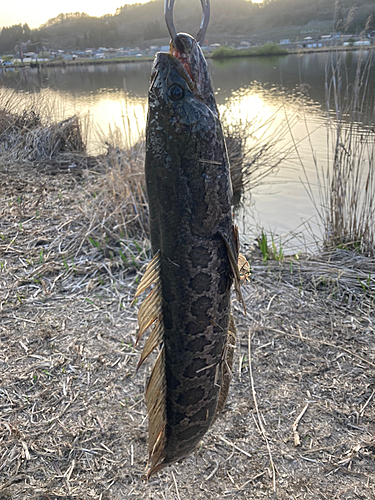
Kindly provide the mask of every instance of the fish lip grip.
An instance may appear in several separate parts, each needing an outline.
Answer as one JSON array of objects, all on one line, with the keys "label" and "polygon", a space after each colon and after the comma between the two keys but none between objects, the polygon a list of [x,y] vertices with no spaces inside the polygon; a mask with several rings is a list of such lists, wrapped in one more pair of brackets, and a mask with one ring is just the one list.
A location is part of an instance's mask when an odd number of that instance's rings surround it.
[{"label": "fish lip grip", "polygon": [[[196,41],[200,46],[204,40],[208,26],[210,17],[210,0],[200,0],[202,7],[202,20],[200,28],[196,36]],[[174,43],[177,38],[177,34],[173,19],[173,11],[175,0],[165,0],[164,9],[164,14],[167,27],[170,35],[173,42]]]}]

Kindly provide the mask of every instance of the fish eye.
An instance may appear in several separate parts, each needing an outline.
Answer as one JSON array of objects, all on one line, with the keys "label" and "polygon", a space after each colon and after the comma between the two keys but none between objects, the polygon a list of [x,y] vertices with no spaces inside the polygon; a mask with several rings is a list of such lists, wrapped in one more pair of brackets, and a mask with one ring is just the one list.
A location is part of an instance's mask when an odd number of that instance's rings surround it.
[{"label": "fish eye", "polygon": [[184,90],[181,86],[177,84],[174,84],[170,86],[168,90],[168,94],[169,98],[173,101],[177,101],[182,99],[184,96]]}]

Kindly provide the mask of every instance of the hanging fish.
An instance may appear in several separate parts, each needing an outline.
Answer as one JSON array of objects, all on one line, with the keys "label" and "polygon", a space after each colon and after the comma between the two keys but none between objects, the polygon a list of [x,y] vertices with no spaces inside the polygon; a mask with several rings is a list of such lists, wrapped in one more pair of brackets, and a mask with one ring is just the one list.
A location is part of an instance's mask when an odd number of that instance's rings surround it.
[{"label": "hanging fish", "polygon": [[147,386],[145,395],[149,421],[149,477],[167,465],[185,458],[197,445],[223,407],[228,391],[235,338],[235,329],[230,307],[231,287],[234,282],[238,297],[243,302],[240,289],[240,274],[238,268],[238,232],[233,224],[231,207],[232,191],[226,147],[207,64],[199,45],[203,39],[208,22],[209,0],[201,0],[204,14],[201,30],[196,39],[187,34],[176,34],[173,24],[171,11],[174,3],[166,0],[166,18],[172,39],[169,53],[158,53],[153,66],[149,91],[149,106],[146,131],[146,153],[145,170],[149,206],[151,241],[153,257],[138,287],[135,298],[152,285],[152,290],[142,304],[138,316],[139,327],[138,340],[150,326],[152,330],[147,340],[140,359],[139,366],[155,348],[159,348],[159,353]]}]

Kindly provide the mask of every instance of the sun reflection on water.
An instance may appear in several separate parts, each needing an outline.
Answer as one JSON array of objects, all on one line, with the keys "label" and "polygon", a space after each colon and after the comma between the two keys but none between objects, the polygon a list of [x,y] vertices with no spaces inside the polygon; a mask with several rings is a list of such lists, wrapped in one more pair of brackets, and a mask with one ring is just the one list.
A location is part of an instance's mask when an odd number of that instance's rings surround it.
[{"label": "sun reflection on water", "polygon": [[90,114],[91,120],[95,124],[89,136],[89,150],[96,150],[98,143],[101,144],[111,135],[116,135],[116,139],[122,143],[116,146],[127,148],[131,147],[144,137],[144,133],[146,124],[147,108],[147,99],[133,98],[127,96],[123,99],[119,100],[115,93],[109,96],[104,94],[96,101],[94,105],[87,109]]}]

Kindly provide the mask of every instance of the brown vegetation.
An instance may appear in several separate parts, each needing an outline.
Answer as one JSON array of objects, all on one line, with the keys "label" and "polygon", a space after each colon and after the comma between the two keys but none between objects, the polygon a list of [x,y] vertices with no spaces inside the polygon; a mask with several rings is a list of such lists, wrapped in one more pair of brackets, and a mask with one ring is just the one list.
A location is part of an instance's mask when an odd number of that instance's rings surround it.
[{"label": "brown vegetation", "polygon": [[141,481],[147,458],[147,423],[143,392],[152,362],[134,373],[142,346],[135,347],[137,307],[129,306],[146,257],[142,249],[134,258],[137,264],[130,268],[119,255],[89,242],[99,230],[92,227],[85,206],[91,196],[92,175],[105,184],[107,172],[51,170],[25,164],[1,169],[0,282],[0,499],[147,499],[278,498],[350,499],[358,497],[369,500],[375,496],[374,472],[374,377],[375,373],[374,330],[374,261],[343,250],[320,256],[262,263],[259,249],[246,250],[252,264],[252,280],[243,287],[249,315],[245,316],[233,302],[238,331],[232,384],[224,413],[203,441],[195,455],[165,470],[147,484]]},{"label": "brown vegetation", "polygon": [[20,162],[27,161],[34,162],[57,161],[65,163],[71,161],[74,154],[74,160],[79,159],[81,161],[85,153],[85,142],[80,121],[76,115],[60,121],[53,120],[54,114],[52,110],[54,102],[43,102],[37,94],[30,95],[28,104],[14,91],[2,89],[0,96],[0,156],[3,162]]},{"label": "brown vegetation", "polygon": [[309,178],[307,185],[309,194],[314,204],[323,228],[323,247],[328,248],[340,248],[356,250],[364,255],[375,256],[375,204],[374,200],[375,186],[375,145],[373,124],[374,118],[374,110],[371,96],[368,89],[369,75],[372,63],[372,52],[367,55],[361,50],[359,57],[354,84],[349,85],[345,59],[342,55],[330,54],[327,61],[326,89],[327,111],[327,160],[321,169],[316,155],[312,152],[315,164],[319,194],[318,201],[314,197]]}]

